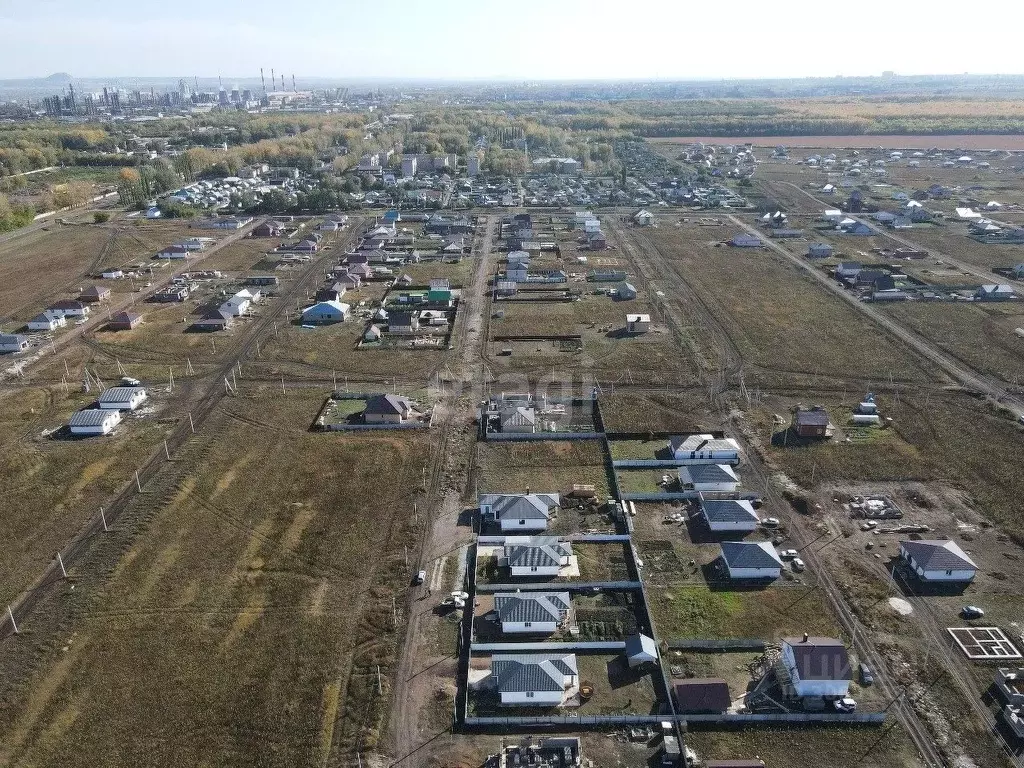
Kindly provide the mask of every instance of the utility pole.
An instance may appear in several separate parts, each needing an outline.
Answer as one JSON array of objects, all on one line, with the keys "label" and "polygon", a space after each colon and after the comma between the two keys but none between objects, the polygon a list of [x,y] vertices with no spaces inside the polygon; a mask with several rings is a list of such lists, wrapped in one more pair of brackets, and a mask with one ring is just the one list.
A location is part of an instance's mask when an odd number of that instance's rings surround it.
[{"label": "utility pole", "polygon": [[9,604],[8,611],[9,617],[11,622],[14,634],[20,634],[11,606]]},{"label": "utility pole", "polygon": [[105,513],[103,507],[100,507],[100,512],[101,520],[104,532],[108,532],[109,530],[105,516]]},{"label": "utility pole", "polygon": [[60,552],[57,552],[57,558],[58,562],[62,575],[62,577],[66,579],[68,575]]}]

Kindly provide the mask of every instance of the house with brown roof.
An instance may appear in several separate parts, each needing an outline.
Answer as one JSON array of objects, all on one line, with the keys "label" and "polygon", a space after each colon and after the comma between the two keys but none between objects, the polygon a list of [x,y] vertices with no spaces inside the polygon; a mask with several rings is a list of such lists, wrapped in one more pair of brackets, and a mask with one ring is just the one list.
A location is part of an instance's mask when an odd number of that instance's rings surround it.
[{"label": "house with brown roof", "polygon": [[132,330],[142,322],[142,315],[128,311],[121,311],[112,314],[107,323],[107,330],[116,331]]},{"label": "house with brown roof", "polygon": [[91,285],[80,292],[79,296],[79,300],[84,302],[95,303],[106,301],[110,298],[111,292],[109,288],[103,286]]}]

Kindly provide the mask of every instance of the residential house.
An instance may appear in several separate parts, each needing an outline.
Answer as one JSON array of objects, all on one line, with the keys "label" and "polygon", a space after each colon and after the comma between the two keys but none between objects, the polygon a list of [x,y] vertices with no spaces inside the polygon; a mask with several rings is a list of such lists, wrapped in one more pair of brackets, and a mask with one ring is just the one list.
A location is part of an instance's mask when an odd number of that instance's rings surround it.
[{"label": "residential house", "polygon": [[654,215],[650,212],[644,209],[641,209],[632,216],[633,222],[638,226],[648,226],[654,223]]},{"label": "residential house", "polygon": [[630,282],[623,282],[616,289],[616,298],[620,300],[635,300],[637,297],[637,289]]},{"label": "residential house", "polygon": [[264,237],[281,237],[284,231],[282,226],[275,221],[269,220],[258,225],[251,231],[251,236],[259,238]]},{"label": "residential house", "polygon": [[96,408],[79,411],[72,415],[69,421],[69,431],[75,435],[108,435],[121,422],[121,410]]},{"label": "residential house", "polygon": [[994,685],[1005,703],[1016,706],[1024,706],[1024,668],[999,668],[996,674]]},{"label": "residential house", "polygon": [[1004,284],[985,284],[980,287],[975,295],[976,299],[984,301],[997,301],[1010,300],[1016,298],[1016,294],[1011,286]]},{"label": "residential house", "polygon": [[4,334],[0,333],[0,353],[16,353],[21,352],[29,348],[30,343],[28,337],[18,334]]},{"label": "residential house", "polygon": [[586,279],[590,282],[621,282],[625,281],[627,276],[625,271],[610,269],[595,269],[589,271]]},{"label": "residential house", "polygon": [[868,236],[874,234],[874,230],[864,223],[859,221],[855,221],[852,223],[843,225],[840,231],[846,234],[858,236]]},{"label": "residential house", "polygon": [[808,248],[808,256],[811,258],[828,258],[832,257],[834,250],[830,244],[824,243],[811,243]]},{"label": "residential house", "polygon": [[27,324],[28,330],[37,331],[53,331],[66,325],[66,319],[62,314],[46,311],[30,319]]},{"label": "residential house", "polygon": [[781,574],[783,563],[771,542],[730,542],[721,542],[721,555],[730,579],[778,579]]},{"label": "residential house", "polygon": [[607,241],[604,235],[600,230],[595,232],[591,232],[586,234],[588,249],[595,251],[601,251],[607,249]]},{"label": "residential house", "polygon": [[841,698],[848,695],[850,682],[853,676],[847,649],[840,640],[822,637],[811,637],[806,634],[801,638],[784,638],[782,645],[782,656],[780,663],[784,679],[789,678],[784,688],[794,697],[820,697]]},{"label": "residential house", "polygon": [[116,331],[132,330],[142,322],[142,315],[128,311],[119,311],[110,316],[106,325],[107,330]]},{"label": "residential house", "polygon": [[509,404],[500,411],[500,424],[502,433],[535,433],[537,429],[537,418],[535,408],[531,405],[523,405]]},{"label": "residential house", "polygon": [[90,313],[90,307],[86,304],[80,301],[72,300],[60,300],[48,306],[47,311],[52,314],[59,314],[67,318],[86,318]]},{"label": "residential house", "polygon": [[673,686],[673,691],[676,702],[676,711],[681,714],[720,714],[726,712],[731,704],[731,696],[727,682],[720,678],[688,678],[683,680],[676,681]]},{"label": "residential house", "polygon": [[696,463],[719,463],[737,465],[740,460],[740,448],[736,440],[732,438],[716,438],[710,434],[695,434],[684,436],[675,436],[670,439],[668,446],[674,460],[689,464]]},{"label": "residential house", "polygon": [[234,317],[231,313],[216,309],[204,315],[192,324],[191,329],[196,331],[211,332],[229,329],[234,324]]},{"label": "residential house", "polygon": [[125,275],[124,274],[123,270],[117,269],[102,271],[100,277],[103,279],[109,279],[113,280],[118,279],[123,279]]},{"label": "residential house", "polygon": [[824,438],[828,437],[829,417],[827,411],[818,405],[810,409],[798,408],[794,414],[791,427],[796,435],[803,438]]},{"label": "residential house", "polygon": [[320,247],[319,243],[315,240],[311,238],[307,238],[288,246],[288,250],[306,253],[314,253],[318,251]]},{"label": "residential house", "polygon": [[497,522],[502,531],[544,530],[560,504],[560,494],[487,494],[481,495],[479,501],[480,513],[483,518]]},{"label": "residential house", "polygon": [[758,237],[750,234],[742,233],[733,237],[728,243],[731,246],[745,248],[759,248],[764,246],[763,241]]},{"label": "residential house", "polygon": [[913,570],[920,580],[931,583],[947,582],[964,583],[972,581],[977,574],[978,566],[957,543],[950,540],[905,540],[900,542],[899,556]]},{"label": "residential house", "polygon": [[251,295],[246,291],[240,291],[229,298],[220,305],[219,309],[235,317],[241,317],[247,314],[253,301]]},{"label": "residential house", "polygon": [[491,674],[488,682],[498,691],[502,705],[542,707],[562,705],[578,693],[579,675],[575,654],[496,654],[491,657]]},{"label": "residential house", "polygon": [[175,244],[166,247],[153,256],[154,259],[173,260],[183,260],[189,258],[192,254],[192,250],[182,245]]},{"label": "residential house", "polygon": [[189,290],[186,286],[170,285],[156,292],[150,297],[152,301],[160,303],[170,303],[183,302],[187,300],[190,294]]},{"label": "residential house", "polygon": [[707,523],[710,530],[714,532],[753,532],[760,523],[760,519],[750,502],[742,499],[721,499],[711,500],[700,497],[700,513]]},{"label": "residential house", "polygon": [[245,278],[245,284],[253,286],[278,286],[280,283],[280,279],[274,275],[253,275]]},{"label": "residential house", "polygon": [[314,295],[314,300],[317,302],[331,301],[338,302],[342,299],[347,291],[347,287],[340,282],[336,282],[331,285],[319,288]]},{"label": "residential house", "polygon": [[111,291],[108,287],[93,285],[86,288],[79,293],[79,300],[84,302],[97,303],[107,301],[110,297]]},{"label": "residential house", "polygon": [[554,577],[560,575],[561,569],[570,566],[573,555],[571,543],[559,541],[556,537],[505,537],[502,561],[509,569],[512,578],[535,577]]},{"label": "residential house", "polygon": [[626,314],[626,330],[628,334],[640,334],[647,333],[650,329],[651,319],[649,314]]},{"label": "residential house", "polygon": [[835,274],[838,279],[856,278],[863,268],[860,262],[841,262],[835,269]]},{"label": "residential house", "polygon": [[[350,313],[350,306],[335,299],[324,299],[302,310],[302,323],[309,325],[326,325],[344,322]],[[317,296],[319,299],[319,291]]]},{"label": "residential house", "polygon": [[393,311],[389,313],[388,324],[388,332],[391,334],[412,334],[420,331],[420,323],[418,314],[410,311]]},{"label": "residential house", "polygon": [[399,424],[404,423],[412,419],[414,415],[414,410],[408,398],[391,394],[377,394],[367,399],[363,414],[364,422],[375,424]]},{"label": "residential house", "polygon": [[568,619],[571,607],[569,592],[531,592],[498,593],[494,594],[494,606],[503,634],[552,634],[564,626]]},{"label": "residential house", "polygon": [[694,464],[681,466],[678,471],[679,485],[684,490],[693,490],[703,492],[735,492],[740,482],[738,477],[732,467],[727,464]]},{"label": "residential house", "polygon": [[100,409],[109,409],[135,411],[149,396],[144,388],[136,386],[118,386],[106,389],[99,395],[98,402]]}]

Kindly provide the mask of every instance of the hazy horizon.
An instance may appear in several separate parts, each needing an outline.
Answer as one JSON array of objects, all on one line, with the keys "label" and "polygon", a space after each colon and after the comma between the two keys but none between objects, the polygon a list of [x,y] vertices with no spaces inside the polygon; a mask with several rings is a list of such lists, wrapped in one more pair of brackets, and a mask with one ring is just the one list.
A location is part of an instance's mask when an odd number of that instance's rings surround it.
[{"label": "hazy horizon", "polygon": [[920,13],[920,7],[867,0],[838,20],[808,0],[785,0],[769,7],[743,0],[721,13],[697,12],[678,2],[652,0],[640,9],[606,0],[521,1],[514,7],[484,5],[463,0],[443,0],[430,4],[383,0],[372,5],[299,0],[283,5],[265,0],[231,1],[213,4],[187,0],[165,7],[109,0],[100,7],[64,0],[43,0],[27,7],[0,0],[0,26],[5,32],[0,58],[0,79],[34,79],[65,71],[75,79],[217,77],[233,81],[259,79],[259,68],[298,78],[423,82],[551,82],[756,80],[877,76],[885,70],[906,76],[964,74],[1021,75],[1014,34],[1024,16],[1023,7],[1001,0],[986,6],[987,15],[1001,20],[981,34],[965,34],[961,26]]}]

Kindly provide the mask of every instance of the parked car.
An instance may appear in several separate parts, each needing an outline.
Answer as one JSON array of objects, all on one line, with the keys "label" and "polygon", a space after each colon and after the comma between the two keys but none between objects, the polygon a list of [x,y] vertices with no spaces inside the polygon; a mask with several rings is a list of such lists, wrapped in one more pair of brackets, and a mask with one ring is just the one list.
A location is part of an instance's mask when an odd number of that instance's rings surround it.
[{"label": "parked car", "polygon": [[806,568],[806,566],[802,559],[797,557],[792,560],[791,565],[793,572],[803,572]]},{"label": "parked car", "polygon": [[420,570],[415,576],[413,581],[415,585],[422,585],[426,580],[427,574],[425,570]]},{"label": "parked car", "polygon": [[775,517],[767,517],[761,520],[761,525],[765,527],[772,528],[778,527],[781,524],[779,519]]},{"label": "parked car", "polygon": [[861,684],[864,686],[869,686],[873,684],[874,680],[873,674],[870,668],[866,664],[862,663],[859,666],[859,673]]},{"label": "parked car", "polygon": [[837,712],[852,713],[856,711],[857,707],[857,703],[852,697],[844,697],[844,698],[836,700],[832,703]]},{"label": "parked car", "polygon": [[798,551],[794,549],[787,549],[780,552],[780,557],[783,559],[791,559],[798,558]]},{"label": "parked car", "polygon": [[979,619],[985,615],[985,611],[979,607],[972,605],[967,605],[961,611],[961,617],[968,620]]}]

